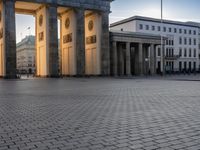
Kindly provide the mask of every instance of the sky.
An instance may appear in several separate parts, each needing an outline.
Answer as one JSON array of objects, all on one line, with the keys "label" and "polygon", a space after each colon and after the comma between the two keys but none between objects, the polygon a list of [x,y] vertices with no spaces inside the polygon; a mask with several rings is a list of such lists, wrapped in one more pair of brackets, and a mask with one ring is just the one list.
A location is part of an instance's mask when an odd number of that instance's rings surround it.
[{"label": "sky", "polygon": [[[110,24],[111,23],[136,15],[151,17],[158,18],[160,18],[160,14],[161,10],[160,1],[162,0],[114,0],[111,4]],[[191,21],[200,22],[200,15],[199,11],[200,7],[200,0],[163,0],[163,18],[165,19],[181,21]],[[30,35],[35,35],[35,20],[33,16],[27,15],[16,15],[16,30],[17,42],[18,42],[27,35],[32,34]],[[28,30],[29,26],[31,28]]]}]

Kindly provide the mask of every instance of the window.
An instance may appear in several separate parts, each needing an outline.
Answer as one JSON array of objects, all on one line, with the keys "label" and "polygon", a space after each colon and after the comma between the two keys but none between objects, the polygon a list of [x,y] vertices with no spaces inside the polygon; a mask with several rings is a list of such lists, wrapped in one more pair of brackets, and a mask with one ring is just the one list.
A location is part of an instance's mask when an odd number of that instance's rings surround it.
[{"label": "window", "polygon": [[169,32],[173,31],[171,30],[173,29],[169,28]]},{"label": "window", "polygon": [[149,30],[149,25],[146,25],[146,30]]},{"label": "window", "polygon": [[193,56],[192,55],[191,52],[192,54],[191,47],[189,50],[189,57]]},{"label": "window", "polygon": [[161,27],[159,26],[157,27],[158,31],[161,31]]},{"label": "window", "polygon": [[177,33],[177,29],[175,27],[174,29],[174,33]]},{"label": "window", "polygon": [[168,58],[169,54],[169,50],[170,49],[166,48],[166,55]]},{"label": "window", "polygon": [[161,56],[161,48],[158,48],[158,56]]},{"label": "window", "polygon": [[182,37],[179,37],[179,43],[181,46],[182,42]]},{"label": "window", "polygon": [[184,52],[184,57],[187,57],[187,49],[185,47]]},{"label": "window", "polygon": [[194,39],[194,45],[196,45],[196,39]]},{"label": "window", "polygon": [[155,26],[152,26],[152,30],[154,31],[155,30]]},{"label": "window", "polygon": [[179,55],[181,58],[182,54],[182,49],[180,47],[179,51]]},{"label": "window", "polygon": [[182,29],[179,29],[179,33],[181,34],[182,33]]},{"label": "window", "polygon": [[184,34],[187,34],[187,30],[185,28],[184,30]]},{"label": "window", "polygon": [[196,62],[193,62],[193,68],[195,72],[196,70]]},{"label": "window", "polygon": [[194,51],[193,56],[196,57],[196,49],[194,49]]},{"label": "window", "polygon": [[140,30],[144,29],[143,28],[143,25],[142,24],[138,25],[140,26]]},{"label": "window", "polygon": [[189,70],[191,71],[192,68],[191,63],[190,61],[189,63]]},{"label": "window", "polygon": [[166,32],[166,27],[163,27],[163,31]]},{"label": "window", "polygon": [[194,29],[193,34],[196,35],[196,31]]},{"label": "window", "polygon": [[172,47],[174,44],[174,40],[171,40]]},{"label": "window", "polygon": [[180,60],[179,65],[179,70],[181,73],[182,69],[182,62]]},{"label": "window", "polygon": [[169,40],[166,40],[166,45],[169,45]]},{"label": "window", "polygon": [[184,62],[184,68],[186,72],[187,66],[187,62]]},{"label": "window", "polygon": [[189,30],[189,31],[190,36],[192,31],[190,30]]},{"label": "window", "polygon": [[189,39],[189,45],[193,44],[192,43],[192,39],[190,37]]},{"label": "window", "polygon": [[184,44],[187,45],[187,38],[184,38]]}]

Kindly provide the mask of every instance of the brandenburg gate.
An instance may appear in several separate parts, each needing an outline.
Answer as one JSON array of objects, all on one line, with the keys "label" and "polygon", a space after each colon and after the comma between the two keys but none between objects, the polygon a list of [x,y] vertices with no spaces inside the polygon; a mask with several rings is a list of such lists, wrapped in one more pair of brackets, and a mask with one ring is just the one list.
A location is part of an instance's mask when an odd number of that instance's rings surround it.
[{"label": "brandenburg gate", "polygon": [[[29,14],[35,16],[36,32],[36,75],[43,77],[57,77],[59,74],[59,70],[62,75],[71,76],[94,75],[110,75],[109,34],[109,24],[110,2],[113,0],[1,0],[0,3],[0,76],[6,78],[16,78],[16,36],[15,15],[16,13],[23,14]],[[58,49],[58,19],[60,19],[60,53]],[[61,54],[60,61],[59,60],[59,54]]]}]

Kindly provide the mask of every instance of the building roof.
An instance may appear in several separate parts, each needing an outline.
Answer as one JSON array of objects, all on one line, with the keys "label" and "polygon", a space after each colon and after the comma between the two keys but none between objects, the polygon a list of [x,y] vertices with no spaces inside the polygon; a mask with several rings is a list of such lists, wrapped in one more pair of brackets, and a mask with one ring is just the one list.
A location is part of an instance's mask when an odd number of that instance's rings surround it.
[{"label": "building roof", "polygon": [[[122,31],[114,30],[110,30],[111,35],[114,35],[112,34],[117,35],[121,35],[135,38],[139,38],[154,39],[159,39],[160,41],[161,37],[159,34],[154,34],[146,33],[136,32]],[[165,40],[167,37],[164,37]]]},{"label": "building roof", "polygon": [[[135,16],[125,19],[122,20],[111,24],[110,27],[112,27],[126,23],[132,21],[136,20],[147,21],[159,23],[161,22],[161,19],[152,18],[148,17],[140,16]],[[163,20],[163,23],[168,24],[183,26],[192,27],[200,28],[200,23],[196,22],[185,22],[177,21],[167,20]]]},{"label": "building roof", "polygon": [[18,43],[17,42],[17,47],[21,47],[20,46],[29,44],[30,45],[35,45],[35,36],[31,35],[29,36],[27,36]]}]

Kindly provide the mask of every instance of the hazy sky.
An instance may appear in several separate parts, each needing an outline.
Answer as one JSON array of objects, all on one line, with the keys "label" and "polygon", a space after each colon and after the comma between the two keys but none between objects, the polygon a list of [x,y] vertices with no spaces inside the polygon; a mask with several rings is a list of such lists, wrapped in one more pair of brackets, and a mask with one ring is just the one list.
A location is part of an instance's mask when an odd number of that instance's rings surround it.
[{"label": "hazy sky", "polygon": [[[112,13],[110,15],[110,23],[136,15],[146,16],[151,17],[160,18],[160,0],[114,0],[111,5],[111,9]],[[200,22],[200,0],[163,0],[163,15],[164,19],[176,20],[183,21],[193,21]],[[17,37],[17,41],[19,41],[23,38],[30,33],[30,34],[35,35],[35,27],[34,18],[33,16],[21,15],[16,15],[16,23]],[[29,32],[28,27],[32,27],[31,28]]]}]

